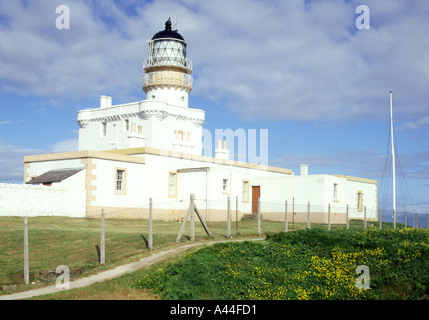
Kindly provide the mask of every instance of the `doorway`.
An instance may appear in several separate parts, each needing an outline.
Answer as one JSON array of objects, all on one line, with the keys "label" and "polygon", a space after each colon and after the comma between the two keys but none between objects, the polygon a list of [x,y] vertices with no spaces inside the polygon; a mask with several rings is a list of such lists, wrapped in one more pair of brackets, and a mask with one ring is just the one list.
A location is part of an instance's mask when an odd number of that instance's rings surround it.
[{"label": "doorway", "polygon": [[258,211],[258,200],[260,197],[260,186],[252,186],[252,213],[257,213]]}]

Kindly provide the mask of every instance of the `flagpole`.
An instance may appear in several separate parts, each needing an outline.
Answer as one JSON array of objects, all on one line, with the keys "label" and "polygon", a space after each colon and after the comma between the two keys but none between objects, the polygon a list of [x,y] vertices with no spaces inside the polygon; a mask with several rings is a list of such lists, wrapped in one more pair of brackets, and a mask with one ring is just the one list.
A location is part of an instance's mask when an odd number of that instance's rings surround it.
[{"label": "flagpole", "polygon": [[392,91],[390,91],[390,108],[391,128],[391,137],[392,157],[392,165],[393,185],[393,227],[396,228],[396,185],[395,177],[396,179],[395,166],[395,150],[393,128],[393,117],[392,96]]}]

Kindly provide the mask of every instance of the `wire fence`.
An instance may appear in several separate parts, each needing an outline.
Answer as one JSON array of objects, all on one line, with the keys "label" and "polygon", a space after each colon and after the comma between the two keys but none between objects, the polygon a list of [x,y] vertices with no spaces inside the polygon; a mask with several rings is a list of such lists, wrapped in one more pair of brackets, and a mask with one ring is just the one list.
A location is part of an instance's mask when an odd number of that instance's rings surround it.
[{"label": "wire fence", "polygon": [[196,241],[256,238],[270,233],[285,232],[309,228],[362,230],[369,227],[380,228],[429,228],[429,213],[421,213],[391,212],[363,207],[359,209],[354,207],[331,204],[325,206],[308,203],[297,203],[293,201],[273,202],[244,203],[236,197],[220,200],[195,199],[191,195],[189,199],[176,199],[165,202],[159,202],[148,199],[146,204],[140,207],[121,209],[101,208],[98,213],[88,218],[72,218],[55,216],[37,217],[0,217],[0,290],[0,294],[51,284],[58,278],[57,267],[66,265],[72,279],[92,274],[119,264],[129,263],[151,254],[151,250],[157,250],[182,244],[189,241]]}]

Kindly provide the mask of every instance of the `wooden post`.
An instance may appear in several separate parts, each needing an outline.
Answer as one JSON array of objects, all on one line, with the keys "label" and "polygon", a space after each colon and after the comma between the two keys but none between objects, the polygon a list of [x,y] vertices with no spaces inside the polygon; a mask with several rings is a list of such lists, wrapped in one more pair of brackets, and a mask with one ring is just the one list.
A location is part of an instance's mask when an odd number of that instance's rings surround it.
[{"label": "wooden post", "polygon": [[149,250],[153,251],[153,220],[152,203],[152,198],[150,198],[149,201],[149,233],[148,246]]},{"label": "wooden post", "polygon": [[261,237],[261,211],[260,198],[258,198],[258,218],[257,216],[258,224],[258,236]]},{"label": "wooden post", "polygon": [[190,199],[190,204],[186,213],[185,217],[178,235],[176,239],[176,243],[180,243],[181,238],[184,232],[187,220],[188,220],[189,216],[191,217],[191,240],[195,239],[194,238],[194,214],[196,213],[200,221],[208,236],[210,236],[210,233],[204,221],[203,220],[201,215],[197,207],[194,202],[194,196],[195,195],[191,194]]},{"label": "wooden post", "polygon": [[396,211],[397,210],[393,209],[393,228],[396,229]]},{"label": "wooden post", "polygon": [[379,230],[382,230],[382,219],[381,212],[381,208],[378,209],[379,213]]},{"label": "wooden post", "polygon": [[191,193],[190,200],[191,205],[190,203],[191,208],[190,215],[190,230],[191,234],[190,236],[190,240],[193,241],[195,240],[195,223],[194,219],[195,215],[194,202],[195,197],[193,193],[192,195]]},{"label": "wooden post", "polygon": [[287,204],[287,199],[285,202],[285,231],[287,234],[288,230],[288,219]]},{"label": "wooden post", "polygon": [[100,256],[100,264],[104,264],[105,262],[105,223],[104,219],[105,219],[104,209],[102,209],[101,212],[101,231]]},{"label": "wooden post", "polygon": [[292,207],[292,230],[294,230],[294,219],[295,215],[294,208],[294,198],[293,196]]},{"label": "wooden post", "polygon": [[231,238],[231,220],[230,203],[230,196],[228,196],[227,205],[227,238]]},{"label": "wooden post", "polygon": [[28,223],[27,216],[25,216],[24,219],[24,281],[26,285],[29,285],[29,256],[28,237]]},{"label": "wooden post", "polygon": [[236,196],[236,231],[238,231],[238,196]]},{"label": "wooden post", "polygon": [[364,229],[367,229],[367,225],[366,212],[366,206],[364,206]]},{"label": "wooden post", "polygon": [[418,213],[416,210],[415,219],[415,228],[418,228]]},{"label": "wooden post", "polygon": [[349,207],[347,203],[346,210],[346,229],[349,230]]},{"label": "wooden post", "polygon": [[328,204],[328,231],[332,230],[331,229],[331,212],[330,208],[331,210],[330,204]]},{"label": "wooden post", "polygon": [[307,218],[307,229],[310,229],[310,202],[308,202]]},{"label": "wooden post", "polygon": [[405,208],[405,228],[407,228],[407,222],[408,224],[407,217],[407,211]]}]

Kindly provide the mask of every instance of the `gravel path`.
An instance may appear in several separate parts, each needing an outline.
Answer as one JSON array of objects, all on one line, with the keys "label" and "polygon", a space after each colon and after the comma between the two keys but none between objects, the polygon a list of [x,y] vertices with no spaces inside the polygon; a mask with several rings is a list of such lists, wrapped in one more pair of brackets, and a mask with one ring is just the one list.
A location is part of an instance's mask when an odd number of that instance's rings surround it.
[{"label": "gravel path", "polygon": [[120,266],[110,270],[104,271],[95,275],[89,276],[78,280],[70,281],[70,285],[69,289],[59,289],[54,285],[43,288],[7,295],[0,295],[0,300],[14,300],[25,299],[37,296],[55,293],[76,288],[85,287],[100,282],[116,278],[128,273],[135,271],[142,268],[151,266],[167,258],[178,254],[198,246],[209,245],[225,242],[248,241],[259,241],[264,239],[249,239],[245,240],[240,240],[218,241],[203,243],[190,244],[153,254],[152,256],[143,258],[136,262]]}]

